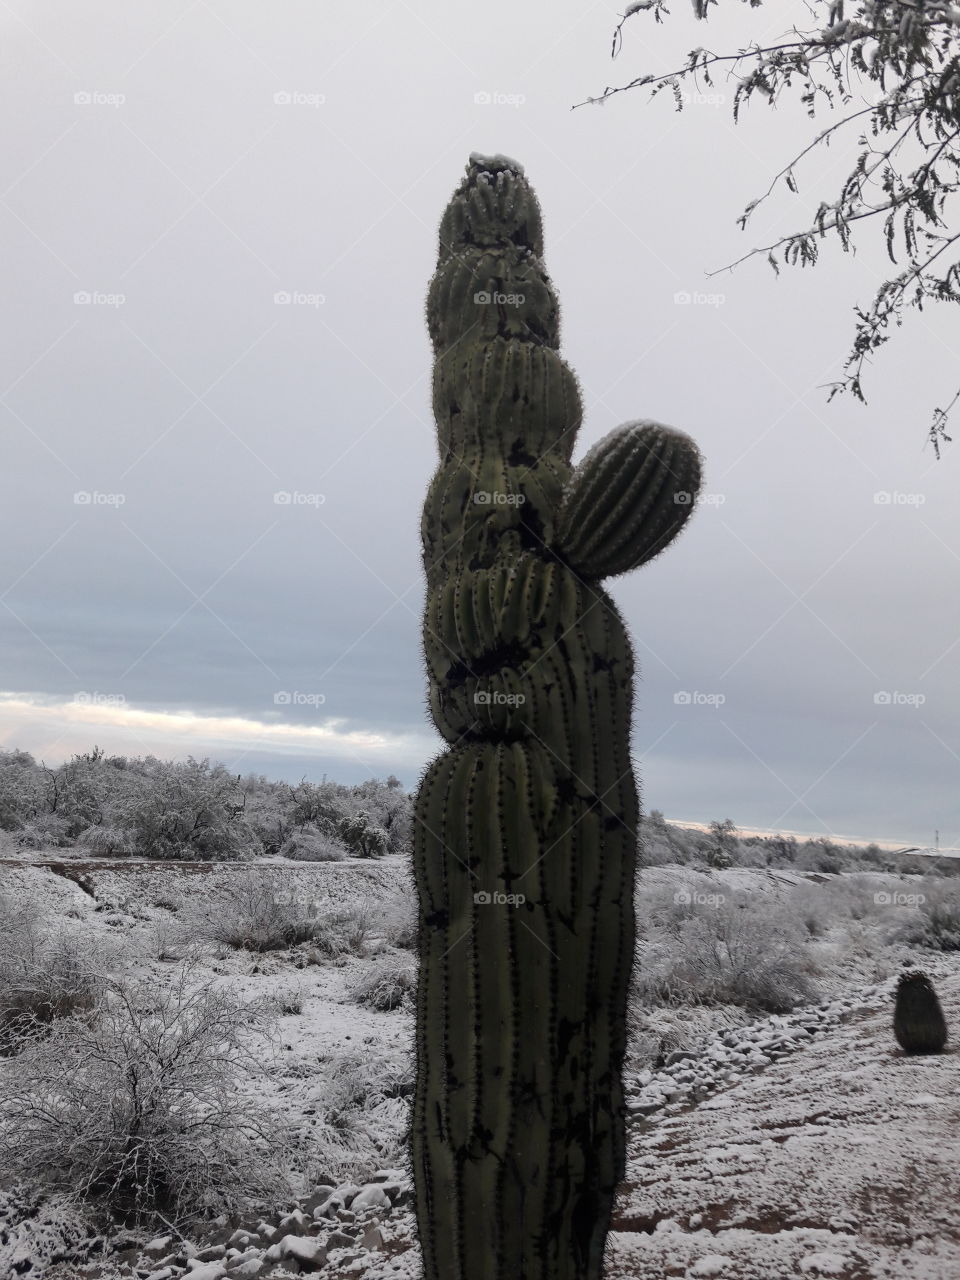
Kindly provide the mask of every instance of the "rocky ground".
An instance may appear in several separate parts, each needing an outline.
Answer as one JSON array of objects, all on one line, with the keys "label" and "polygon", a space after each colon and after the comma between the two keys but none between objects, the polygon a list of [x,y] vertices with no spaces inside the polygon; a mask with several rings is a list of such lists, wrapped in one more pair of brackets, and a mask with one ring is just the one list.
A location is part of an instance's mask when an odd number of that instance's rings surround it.
[{"label": "rocky ground", "polygon": [[[608,1251],[607,1280],[714,1277],[753,1280],[833,1276],[856,1280],[960,1280],[960,1207],[955,1190],[960,1153],[960,1053],[909,1059],[898,1050],[890,1030],[893,977],[867,984],[851,972],[854,989],[820,1004],[699,1035],[695,1047],[673,1050],[660,1068],[631,1069],[627,1077],[630,1135],[627,1177],[619,1197]],[[370,1166],[352,1181],[332,1171],[305,1195],[265,1214],[219,1218],[182,1233],[166,1225],[154,1236],[112,1228],[105,1237],[73,1205],[19,1188],[0,1189],[0,1277],[27,1276],[31,1280],[272,1280],[309,1273],[335,1280],[418,1280],[419,1268],[410,1179],[405,1168]],[[350,1003],[345,993],[359,960],[346,967],[298,970],[305,998],[303,1014],[284,1020],[284,1052],[298,1070],[285,1069],[277,1089],[299,1105],[322,1084],[299,1077],[300,1064],[317,1059],[319,1047],[345,1049],[360,1043],[372,1060],[399,1052],[407,1037],[409,1010],[379,1015]],[[59,898],[107,935],[123,934],[129,944],[167,909],[151,905],[166,893],[170,873],[146,868],[122,877],[105,867],[81,884],[45,869],[15,875],[50,910]],[[287,979],[284,956],[231,956],[214,970],[246,994]],[[927,955],[922,961],[937,983],[950,1026],[960,1026],[960,957]],[[399,869],[365,867],[350,892],[364,896],[401,883]],[[339,898],[335,869],[318,872],[323,897]],[[144,954],[144,971],[160,976],[164,965]],[[139,916],[125,911],[136,878]]]}]

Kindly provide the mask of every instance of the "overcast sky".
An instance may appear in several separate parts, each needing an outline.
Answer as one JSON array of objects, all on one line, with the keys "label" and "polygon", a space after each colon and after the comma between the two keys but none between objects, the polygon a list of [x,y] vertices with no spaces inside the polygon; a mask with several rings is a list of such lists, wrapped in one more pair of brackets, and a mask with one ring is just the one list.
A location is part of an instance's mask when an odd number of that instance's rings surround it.
[{"label": "overcast sky", "polygon": [[[714,17],[706,30],[681,5],[665,27],[633,18],[617,62],[608,59],[616,3],[374,0],[367,4],[165,0],[130,5],[13,0],[2,8],[2,222],[6,264],[0,370],[3,465],[0,471],[0,741],[55,761],[97,743],[112,751],[217,757],[238,770],[355,781],[393,771],[410,787],[440,743],[426,717],[420,642],[419,510],[436,458],[423,297],[436,259],[436,225],[471,151],[508,153],[522,162],[543,206],[547,265],[563,304],[563,354],[581,379],[586,412],[577,454],[622,420],[649,416],[690,431],[706,454],[706,500],[677,543],[656,562],[611,584],[634,636],[640,667],[633,738],[646,804],[676,818],[910,841],[960,845],[958,702],[960,511],[956,452],[937,463],[923,439],[931,411],[956,391],[957,312],[912,312],[868,377],[869,408],[824,397],[851,340],[854,302],[868,302],[884,264],[871,232],[855,258],[830,242],[816,271],[773,273],[761,258],[711,280],[705,276],[777,231],[796,229],[844,177],[851,152],[837,146],[801,171],[801,196],[776,200],[745,239],[735,218],[810,132],[799,103],[751,108],[735,130],[727,106],[707,99],[678,114],[665,96],[652,103],[638,91],[571,112],[572,104],[648,69],[668,69],[693,43],[736,44],[746,31],[779,35],[791,4]],[[683,304],[681,293],[722,296]]]}]

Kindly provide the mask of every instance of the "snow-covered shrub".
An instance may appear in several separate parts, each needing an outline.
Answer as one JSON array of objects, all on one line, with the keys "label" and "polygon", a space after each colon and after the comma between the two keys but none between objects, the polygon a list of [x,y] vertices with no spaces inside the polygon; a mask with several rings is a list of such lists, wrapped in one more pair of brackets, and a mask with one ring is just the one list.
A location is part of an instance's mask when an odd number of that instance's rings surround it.
[{"label": "snow-covered shrub", "polygon": [[301,861],[341,861],[349,856],[348,851],[342,843],[315,827],[307,826],[297,830],[286,839],[279,849],[280,856]]},{"label": "snow-covered shrub", "polygon": [[358,857],[381,857],[388,851],[390,838],[386,829],[374,823],[366,812],[360,811],[341,820],[338,829],[338,834],[350,853]]},{"label": "snow-covered shrub", "polygon": [[56,813],[41,813],[27,821],[23,825],[15,834],[16,844],[21,849],[37,850],[69,846],[72,842],[69,830],[70,825],[68,821]]},{"label": "snow-covered shrub", "polygon": [[56,1020],[94,1010],[99,995],[102,958],[78,933],[61,927],[53,931],[28,908],[15,910],[3,904],[0,908],[0,1054],[13,1054],[28,1040],[46,1032]]},{"label": "snow-covered shrub", "polygon": [[6,1170],[32,1183],[89,1198],[100,1197],[122,1213],[141,1214],[154,1209],[180,1216],[205,1210],[232,1211],[282,1192],[281,1153],[285,1127],[256,1097],[256,1087],[263,1077],[263,1043],[269,1044],[270,1023],[263,1007],[247,1005],[208,985],[190,990],[184,973],[173,988],[159,989],[153,983],[111,985],[97,1019],[66,1018],[57,1023],[45,1039],[31,1041],[17,1057],[0,1064],[0,1137]]},{"label": "snow-covered shrub", "polygon": [[131,831],[109,825],[100,824],[88,827],[77,839],[77,845],[91,855],[109,857],[126,856],[135,852],[135,842]]},{"label": "snow-covered shrub", "polygon": [[285,949],[314,938],[318,928],[315,909],[291,885],[287,877],[272,871],[243,869],[203,899],[189,904],[179,914],[179,922],[184,935],[197,941],[256,952]]},{"label": "snow-covered shrub", "polygon": [[812,965],[805,952],[804,929],[787,908],[771,903],[751,902],[739,895],[696,909],[674,929],[664,929],[646,955],[637,986],[638,999],[647,1004],[731,1004],[771,1012],[785,1012],[810,999],[815,991],[810,976]]},{"label": "snow-covered shrub", "polygon": [[150,858],[233,860],[248,858],[261,852],[262,844],[244,816],[245,798],[237,778],[218,763],[211,767],[207,759],[199,761],[190,756],[187,761],[164,764],[154,760],[151,773],[117,819],[132,832],[137,853]]},{"label": "snow-covered shrub", "polygon": [[417,964],[413,957],[402,953],[382,954],[352,987],[350,995],[355,1002],[382,1012],[391,1011],[405,1006],[409,1007],[416,989],[417,975]]},{"label": "snow-covered shrub", "polygon": [[316,951],[335,959],[348,954],[361,956],[366,954],[368,940],[375,929],[376,922],[373,910],[365,903],[358,903],[347,907],[319,914],[314,922],[313,945]]},{"label": "snow-covered shrub", "polygon": [[360,1179],[379,1167],[398,1167],[404,1163],[414,1081],[413,1056],[372,1058],[360,1052],[340,1054],[326,1063],[321,1074],[302,1087],[308,1120],[301,1127],[300,1150],[306,1164],[337,1180]]},{"label": "snow-covered shrub", "polygon": [[418,940],[418,912],[415,898],[410,893],[400,892],[388,899],[381,908],[378,930],[386,943],[393,947],[413,951],[417,950]]},{"label": "snow-covered shrub", "polygon": [[899,939],[911,945],[942,951],[960,951],[960,886],[955,882],[925,879],[914,886],[915,891],[924,898],[911,920],[898,931]]}]

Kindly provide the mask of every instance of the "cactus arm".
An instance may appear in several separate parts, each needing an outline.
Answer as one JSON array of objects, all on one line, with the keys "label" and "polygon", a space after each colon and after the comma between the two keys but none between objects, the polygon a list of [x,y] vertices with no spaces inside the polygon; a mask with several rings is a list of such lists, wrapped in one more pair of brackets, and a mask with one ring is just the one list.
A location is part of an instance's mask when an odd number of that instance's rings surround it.
[{"label": "cactus arm", "polygon": [[683,433],[653,421],[627,422],[608,434],[587,453],[572,475],[560,512],[554,546],[574,571],[588,578],[600,579],[636,569],[660,553],[676,537],[692,510],[700,486],[700,454],[692,440]]}]

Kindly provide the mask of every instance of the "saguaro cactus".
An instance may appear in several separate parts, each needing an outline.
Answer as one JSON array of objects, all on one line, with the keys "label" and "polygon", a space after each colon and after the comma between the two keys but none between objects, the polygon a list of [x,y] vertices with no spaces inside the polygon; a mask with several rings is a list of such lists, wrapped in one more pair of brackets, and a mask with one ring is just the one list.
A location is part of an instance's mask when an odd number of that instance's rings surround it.
[{"label": "saguaro cactus", "polygon": [[940,1053],[948,1040],[946,1022],[937,996],[929,977],[921,970],[908,970],[900,975],[897,985],[894,1014],[894,1033],[899,1044],[907,1054]]},{"label": "saguaro cactus", "polygon": [[427,1280],[598,1280],[616,1185],[624,1173],[623,1063],[627,991],[634,946],[633,899],[638,803],[629,750],[633,661],[623,621],[598,580],[637,567],[664,549],[685,522],[699,484],[699,454],[687,436],[649,421],[621,425],[571,467],[581,408],[576,377],[559,356],[558,300],[544,268],[539,204],[518,163],[474,155],[441,221],[439,263],[430,285],[427,314],[435,355],[433,395],[441,456],[423,510],[422,535],[427,587],[424,636],[432,718],[449,745],[423,776],[416,804],[414,867],[419,899],[420,965],[417,1012],[417,1071],[411,1141],[419,1232]]}]

